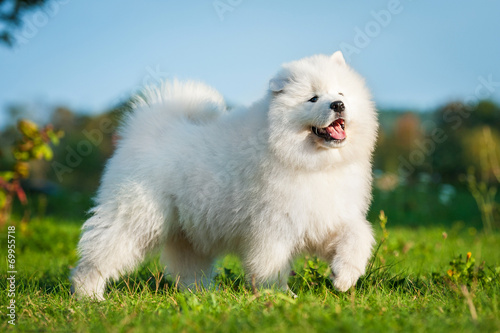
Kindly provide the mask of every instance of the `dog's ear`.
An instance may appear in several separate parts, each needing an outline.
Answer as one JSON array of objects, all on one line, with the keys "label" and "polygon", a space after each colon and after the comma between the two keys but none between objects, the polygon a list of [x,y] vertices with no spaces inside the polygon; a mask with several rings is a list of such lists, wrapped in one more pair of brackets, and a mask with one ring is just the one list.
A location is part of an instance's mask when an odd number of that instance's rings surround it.
[{"label": "dog's ear", "polygon": [[336,52],[332,54],[331,59],[336,63],[339,65],[344,66],[346,66],[346,64],[345,60],[341,51],[336,51]]},{"label": "dog's ear", "polygon": [[283,91],[283,90],[286,85],[288,81],[286,78],[280,77],[275,77],[269,81],[269,89],[274,92],[277,93]]}]

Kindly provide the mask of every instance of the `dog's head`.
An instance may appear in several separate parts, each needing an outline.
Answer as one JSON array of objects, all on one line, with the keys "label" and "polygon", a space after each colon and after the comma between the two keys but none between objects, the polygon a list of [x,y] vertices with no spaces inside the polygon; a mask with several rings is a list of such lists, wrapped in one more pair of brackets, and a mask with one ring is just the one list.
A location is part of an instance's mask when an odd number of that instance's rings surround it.
[{"label": "dog's head", "polygon": [[332,56],[318,55],[285,64],[280,72],[270,81],[271,103],[269,114],[270,145],[273,151],[287,163],[292,163],[294,167],[310,169],[322,169],[348,160],[364,158],[369,161],[376,137],[377,125],[376,113],[370,94],[365,86],[363,79],[346,64],[341,52],[335,52]]}]

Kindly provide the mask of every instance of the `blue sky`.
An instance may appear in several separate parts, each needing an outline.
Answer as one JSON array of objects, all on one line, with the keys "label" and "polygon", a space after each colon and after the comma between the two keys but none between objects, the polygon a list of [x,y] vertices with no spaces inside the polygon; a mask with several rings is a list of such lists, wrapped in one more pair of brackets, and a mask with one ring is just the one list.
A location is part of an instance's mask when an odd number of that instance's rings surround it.
[{"label": "blue sky", "polygon": [[19,32],[20,44],[14,49],[0,47],[0,125],[5,122],[6,106],[10,104],[26,104],[38,115],[43,115],[54,106],[63,105],[81,112],[101,112],[147,84],[170,78],[197,79],[212,85],[222,93],[231,104],[248,104],[262,96],[272,75],[278,70],[281,63],[318,53],[330,54],[343,48],[351,65],[365,77],[380,108],[414,108],[426,111],[453,99],[488,97],[500,102],[500,1],[419,1],[415,0],[365,1],[283,1],[245,0],[174,1],[148,0],[138,1],[52,0],[44,12],[27,14],[25,27]]}]

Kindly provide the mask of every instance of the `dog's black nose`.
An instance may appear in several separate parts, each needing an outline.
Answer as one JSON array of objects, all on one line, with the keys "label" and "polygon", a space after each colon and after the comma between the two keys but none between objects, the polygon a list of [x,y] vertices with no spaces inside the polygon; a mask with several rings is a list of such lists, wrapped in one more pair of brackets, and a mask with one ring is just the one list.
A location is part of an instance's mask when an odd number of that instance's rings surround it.
[{"label": "dog's black nose", "polygon": [[330,108],[335,112],[341,112],[345,110],[345,106],[343,102],[341,101],[335,101],[330,104]]}]

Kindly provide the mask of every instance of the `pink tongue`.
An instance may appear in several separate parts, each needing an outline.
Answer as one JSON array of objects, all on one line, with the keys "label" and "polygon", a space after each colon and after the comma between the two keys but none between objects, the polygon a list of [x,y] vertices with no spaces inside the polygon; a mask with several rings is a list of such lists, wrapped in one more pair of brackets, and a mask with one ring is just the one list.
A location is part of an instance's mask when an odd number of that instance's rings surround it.
[{"label": "pink tongue", "polygon": [[332,126],[326,127],[326,130],[331,137],[337,140],[341,140],[345,138],[346,137],[346,133],[345,132],[342,128],[339,122],[335,122]]}]

